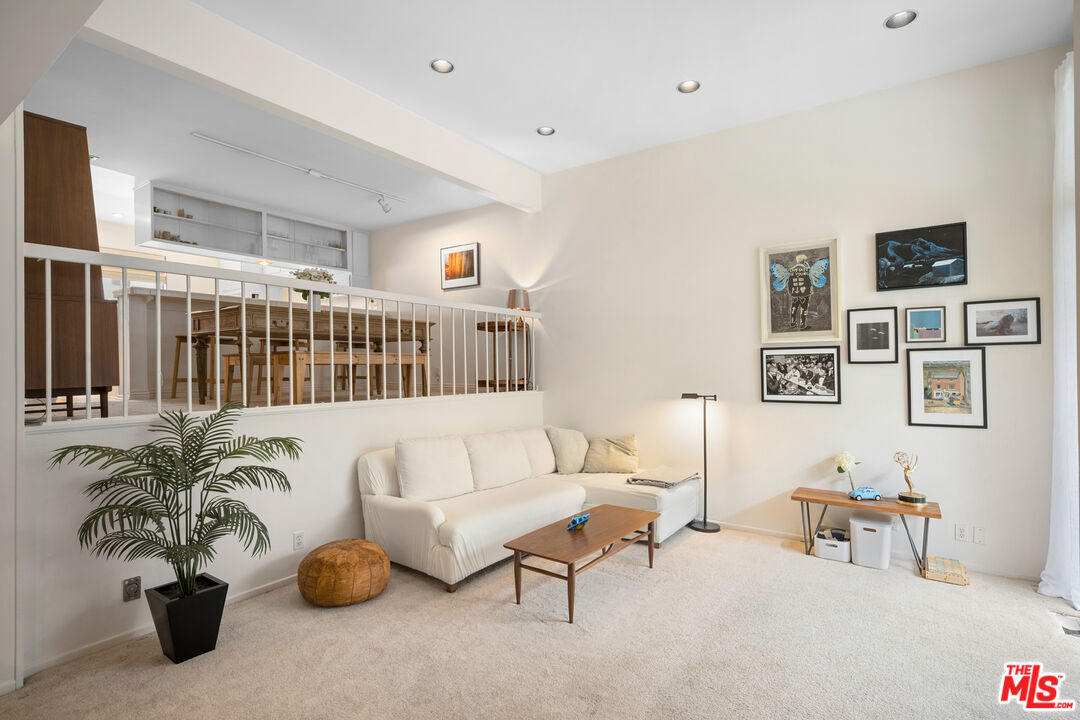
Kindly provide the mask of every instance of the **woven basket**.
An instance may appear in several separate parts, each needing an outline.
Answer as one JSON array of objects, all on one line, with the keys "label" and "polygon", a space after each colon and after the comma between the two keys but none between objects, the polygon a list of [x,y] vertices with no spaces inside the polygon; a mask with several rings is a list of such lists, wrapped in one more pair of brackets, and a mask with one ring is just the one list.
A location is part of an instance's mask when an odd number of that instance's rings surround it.
[{"label": "woven basket", "polygon": [[363,602],[381,593],[387,585],[390,571],[390,563],[386,552],[377,544],[357,539],[347,539],[333,542],[320,546],[307,555],[298,567],[297,580],[300,593],[304,599],[316,605],[326,607],[345,606]]}]

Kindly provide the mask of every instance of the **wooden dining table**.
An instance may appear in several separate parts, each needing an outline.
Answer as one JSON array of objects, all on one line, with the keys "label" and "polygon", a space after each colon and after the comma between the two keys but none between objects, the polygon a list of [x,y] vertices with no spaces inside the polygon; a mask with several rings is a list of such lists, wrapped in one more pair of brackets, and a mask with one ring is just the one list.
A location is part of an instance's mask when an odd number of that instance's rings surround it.
[{"label": "wooden dining table", "polygon": [[[426,357],[429,351],[430,329],[437,323],[420,319],[388,317],[382,312],[354,308],[350,314],[347,308],[334,305],[332,326],[329,307],[313,312],[306,306],[291,307],[292,341],[332,341],[336,344],[352,342],[353,347],[369,347],[373,352],[382,353],[386,343],[418,342],[416,353]],[[271,301],[268,309],[265,299],[250,299],[241,304],[231,304],[215,310],[204,310],[191,313],[192,341],[195,350],[199,403],[204,404],[207,398],[208,350],[215,334],[225,337],[246,337],[249,344],[258,341],[286,344],[290,341],[290,309],[288,303]]]}]

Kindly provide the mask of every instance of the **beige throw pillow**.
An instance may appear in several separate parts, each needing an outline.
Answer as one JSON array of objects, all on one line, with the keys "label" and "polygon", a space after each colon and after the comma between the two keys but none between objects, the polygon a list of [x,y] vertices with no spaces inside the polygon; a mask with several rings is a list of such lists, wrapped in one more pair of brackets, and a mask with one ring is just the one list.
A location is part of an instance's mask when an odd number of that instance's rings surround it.
[{"label": "beige throw pillow", "polygon": [[546,429],[555,457],[557,472],[561,474],[570,474],[582,472],[586,454],[589,448],[589,444],[583,433],[577,430],[548,427]]},{"label": "beige throw pillow", "polygon": [[583,473],[632,473],[638,471],[638,452],[635,434],[621,438],[609,439],[598,438],[591,441],[584,460]]}]

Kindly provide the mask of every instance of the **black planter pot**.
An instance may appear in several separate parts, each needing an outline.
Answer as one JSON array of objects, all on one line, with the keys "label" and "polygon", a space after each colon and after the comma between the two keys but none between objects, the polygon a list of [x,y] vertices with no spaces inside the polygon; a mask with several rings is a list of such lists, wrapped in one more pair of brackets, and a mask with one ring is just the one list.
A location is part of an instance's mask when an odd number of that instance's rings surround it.
[{"label": "black planter pot", "polygon": [[171,597],[177,587],[177,583],[171,583],[147,590],[145,594],[154,622],[163,653],[175,663],[180,663],[215,648],[228,588],[228,584],[206,573],[197,575],[197,589],[195,594],[184,597]]}]

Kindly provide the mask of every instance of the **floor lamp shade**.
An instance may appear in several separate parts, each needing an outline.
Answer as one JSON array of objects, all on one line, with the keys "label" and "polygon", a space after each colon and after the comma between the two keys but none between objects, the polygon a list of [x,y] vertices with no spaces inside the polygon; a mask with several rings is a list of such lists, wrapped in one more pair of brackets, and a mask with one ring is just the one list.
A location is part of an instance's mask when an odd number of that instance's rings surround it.
[{"label": "floor lamp shade", "polygon": [[508,296],[507,307],[509,309],[525,311],[531,310],[528,290],[519,288],[515,289],[511,289]]},{"label": "floor lamp shade", "polygon": [[707,501],[708,491],[707,462],[707,400],[717,401],[717,394],[704,394],[693,392],[685,392],[681,394],[681,399],[701,399],[703,411],[703,457],[702,480],[704,495],[703,494],[702,516],[700,520],[696,519],[691,521],[688,526],[695,531],[712,533],[717,532],[721,529],[719,524],[707,521],[707,515],[708,505]]}]

